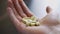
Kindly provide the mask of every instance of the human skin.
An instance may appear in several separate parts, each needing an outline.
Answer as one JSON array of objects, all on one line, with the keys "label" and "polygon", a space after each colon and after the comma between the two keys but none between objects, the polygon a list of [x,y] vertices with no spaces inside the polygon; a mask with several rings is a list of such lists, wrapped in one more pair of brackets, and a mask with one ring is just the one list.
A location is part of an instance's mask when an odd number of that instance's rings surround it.
[{"label": "human skin", "polygon": [[[7,11],[8,15],[10,18],[10,19],[15,26],[18,32],[22,34],[56,34],[55,31],[55,29],[57,33],[58,29],[56,28],[59,28],[60,30],[60,26],[58,18],[59,14],[52,12],[51,8],[47,7],[46,9],[47,15],[41,19],[39,20],[41,24],[40,26],[30,26],[32,27],[28,26],[28,27],[21,21],[23,17],[29,17],[34,16],[32,12],[31,14],[31,11],[28,9],[23,0],[8,0],[8,4]],[[53,16],[53,14],[54,14],[54,15]],[[58,31],[58,33],[59,33],[59,32]]]}]

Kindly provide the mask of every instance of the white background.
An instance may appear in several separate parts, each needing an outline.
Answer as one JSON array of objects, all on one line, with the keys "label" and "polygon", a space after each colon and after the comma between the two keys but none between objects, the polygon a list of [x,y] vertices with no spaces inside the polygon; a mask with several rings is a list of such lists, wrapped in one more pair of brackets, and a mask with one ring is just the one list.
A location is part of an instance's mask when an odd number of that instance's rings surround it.
[{"label": "white background", "polygon": [[60,4],[60,0],[32,0],[30,7],[29,7],[31,10],[37,17],[42,18],[46,15],[47,15],[46,10],[45,10],[47,6],[49,6],[55,11],[60,11],[60,7],[59,9]]}]

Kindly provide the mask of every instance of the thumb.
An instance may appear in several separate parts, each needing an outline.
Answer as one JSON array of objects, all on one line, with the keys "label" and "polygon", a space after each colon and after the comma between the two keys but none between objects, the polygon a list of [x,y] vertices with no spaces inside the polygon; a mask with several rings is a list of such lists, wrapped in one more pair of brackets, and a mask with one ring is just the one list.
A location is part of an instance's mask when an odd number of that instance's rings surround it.
[{"label": "thumb", "polygon": [[47,5],[46,10],[47,14],[49,14],[52,10],[52,8],[48,6]]}]

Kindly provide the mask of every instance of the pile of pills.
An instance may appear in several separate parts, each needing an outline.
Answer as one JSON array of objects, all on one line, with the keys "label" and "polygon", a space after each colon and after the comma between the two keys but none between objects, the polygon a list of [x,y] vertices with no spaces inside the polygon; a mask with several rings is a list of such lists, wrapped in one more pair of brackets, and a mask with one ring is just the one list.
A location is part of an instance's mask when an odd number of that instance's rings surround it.
[{"label": "pile of pills", "polygon": [[24,17],[22,20],[25,25],[26,23],[26,26],[39,26],[40,24],[36,17],[34,16],[30,17]]}]

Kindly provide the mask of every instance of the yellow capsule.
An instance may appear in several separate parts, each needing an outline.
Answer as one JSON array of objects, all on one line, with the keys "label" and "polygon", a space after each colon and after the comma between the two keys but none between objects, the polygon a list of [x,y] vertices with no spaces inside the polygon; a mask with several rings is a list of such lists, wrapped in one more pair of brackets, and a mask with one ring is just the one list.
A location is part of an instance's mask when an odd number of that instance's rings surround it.
[{"label": "yellow capsule", "polygon": [[32,20],[30,19],[28,19],[28,22],[32,22]]},{"label": "yellow capsule", "polygon": [[30,22],[26,22],[26,26],[30,26]]},{"label": "yellow capsule", "polygon": [[35,26],[35,23],[30,23],[31,26]]},{"label": "yellow capsule", "polygon": [[35,19],[33,22],[32,20],[32,23],[36,23]]},{"label": "yellow capsule", "polygon": [[31,20],[35,20],[36,18],[37,17],[33,16],[32,15]]},{"label": "yellow capsule", "polygon": [[38,26],[41,24],[38,22],[37,21],[35,25]]},{"label": "yellow capsule", "polygon": [[24,17],[22,20],[25,25],[27,21]]}]

